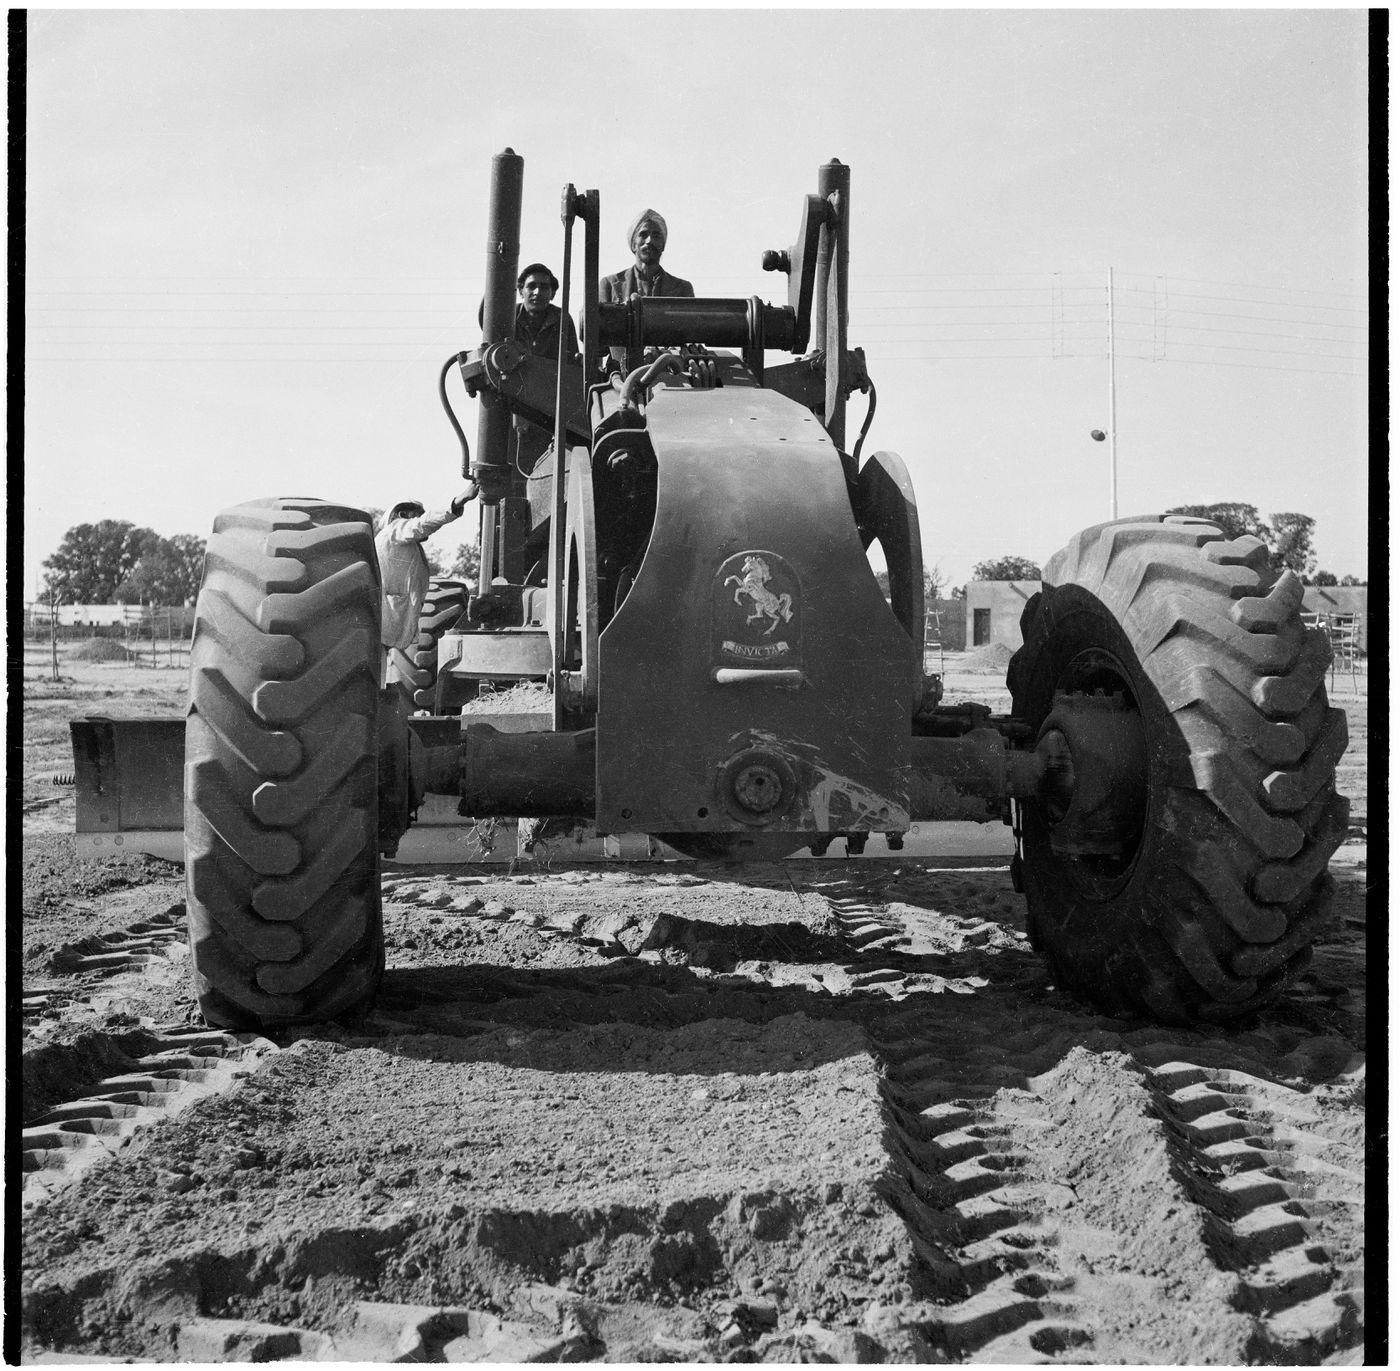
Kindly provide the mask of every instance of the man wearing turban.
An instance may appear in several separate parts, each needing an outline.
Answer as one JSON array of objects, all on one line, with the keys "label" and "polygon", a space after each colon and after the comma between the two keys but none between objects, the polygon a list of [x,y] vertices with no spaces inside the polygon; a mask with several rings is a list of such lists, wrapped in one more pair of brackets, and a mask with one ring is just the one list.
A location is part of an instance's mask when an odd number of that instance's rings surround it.
[{"label": "man wearing turban", "polygon": [[628,233],[628,244],[634,255],[635,263],[623,271],[600,280],[599,297],[601,303],[625,303],[633,293],[645,296],[694,298],[695,292],[691,283],[668,273],[659,265],[668,235],[665,219],[656,211],[648,208],[642,211],[633,222]]},{"label": "man wearing turban", "polygon": [[[634,254],[635,262],[623,271],[599,280],[599,301],[606,304],[625,304],[631,295],[694,298],[696,294],[691,283],[665,271],[659,263],[669,234],[664,218],[650,207],[640,213],[629,228],[628,244]],[[607,370],[616,371],[625,364],[626,348],[612,347],[611,360],[604,358]]]}]

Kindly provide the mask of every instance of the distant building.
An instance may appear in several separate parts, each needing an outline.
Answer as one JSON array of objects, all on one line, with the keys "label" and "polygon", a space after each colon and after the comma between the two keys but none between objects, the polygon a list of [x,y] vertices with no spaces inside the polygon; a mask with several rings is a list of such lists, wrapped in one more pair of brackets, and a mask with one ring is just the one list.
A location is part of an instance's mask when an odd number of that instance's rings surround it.
[{"label": "distant building", "polygon": [[1001,643],[1013,650],[1021,645],[1020,619],[1027,601],[1042,588],[1039,580],[1014,581],[972,581],[966,586],[965,615],[966,648],[972,649],[993,643]]},{"label": "distant building", "polygon": [[149,607],[138,604],[96,604],[90,605],[68,604],[51,607],[47,601],[35,601],[25,604],[26,615],[30,623],[47,625],[55,618],[61,627],[103,627],[145,624],[149,618]]}]

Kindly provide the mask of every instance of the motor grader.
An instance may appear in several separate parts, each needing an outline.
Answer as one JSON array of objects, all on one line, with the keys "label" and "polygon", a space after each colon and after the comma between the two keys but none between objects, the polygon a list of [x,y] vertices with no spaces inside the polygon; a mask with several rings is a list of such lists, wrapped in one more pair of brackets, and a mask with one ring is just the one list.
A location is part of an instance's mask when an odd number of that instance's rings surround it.
[{"label": "motor grader", "polygon": [[[1028,934],[1058,982],[1113,1010],[1179,1022],[1229,1020],[1267,1003],[1304,966],[1327,911],[1329,858],[1345,832],[1347,805],[1333,790],[1346,724],[1324,695],[1327,637],[1301,623],[1299,580],[1272,570],[1264,545],[1194,518],[1148,515],[1092,526],[1049,561],[1008,670],[1011,714],[946,701],[923,665],[924,561],[912,482],[898,455],[847,444],[847,400],[874,392],[862,352],[846,339],[850,169],[833,160],[803,200],[796,241],[761,264],[788,277],[785,303],[715,297],[598,303],[599,193],[563,188],[562,309],[581,296],[581,364],[529,356],[512,338],[524,162],[508,149],[493,159],[480,344],[447,359],[438,387],[455,371],[480,407],[474,454],[454,417],[464,472],[479,482],[482,520],[480,582],[434,592],[406,679],[381,688],[380,587],[369,515],[347,505],[294,496],[251,500],[216,516],[197,603],[186,719],[74,721],[79,833],[103,852],[183,831],[190,941],[202,1013],[214,1025],[272,1027],[354,1013],[371,1004],[384,967],[379,874],[428,796],[455,797],[464,824],[492,816],[588,820],[600,834],[648,834],[695,858],[779,859],[840,840],[855,854],[873,834],[896,850],[914,822],[999,818],[1015,832],[1011,879],[1026,897]],[[543,682],[552,708],[526,733],[461,704],[486,683]],[[511,429],[522,421],[550,435],[543,457],[520,464]],[[875,548],[888,570],[888,601],[871,566]],[[574,271],[573,240],[582,226],[582,271]]]}]

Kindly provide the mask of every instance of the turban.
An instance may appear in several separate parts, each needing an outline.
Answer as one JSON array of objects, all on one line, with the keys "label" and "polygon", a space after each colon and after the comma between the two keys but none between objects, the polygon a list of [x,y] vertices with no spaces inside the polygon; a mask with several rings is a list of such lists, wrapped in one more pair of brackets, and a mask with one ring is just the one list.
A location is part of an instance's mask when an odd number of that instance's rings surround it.
[{"label": "turban", "polygon": [[643,210],[632,223],[628,232],[628,249],[633,249],[636,236],[639,230],[644,223],[649,221],[655,223],[660,229],[663,248],[668,237],[668,230],[664,218],[654,210],[649,208]]}]

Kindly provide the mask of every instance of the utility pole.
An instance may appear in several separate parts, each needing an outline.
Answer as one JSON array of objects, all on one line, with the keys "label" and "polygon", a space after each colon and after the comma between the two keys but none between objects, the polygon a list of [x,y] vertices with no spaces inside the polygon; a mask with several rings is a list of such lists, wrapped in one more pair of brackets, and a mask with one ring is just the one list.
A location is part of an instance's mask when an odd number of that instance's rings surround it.
[{"label": "utility pole", "polygon": [[57,638],[56,591],[51,584],[49,596],[51,648],[51,662],[52,680],[56,683],[60,680],[58,663]]},{"label": "utility pole", "polygon": [[1111,264],[1108,268],[1107,289],[1108,321],[1109,401],[1108,438],[1110,473],[1110,519],[1118,518],[1117,471],[1116,452],[1116,366],[1114,290],[1113,269]]}]

